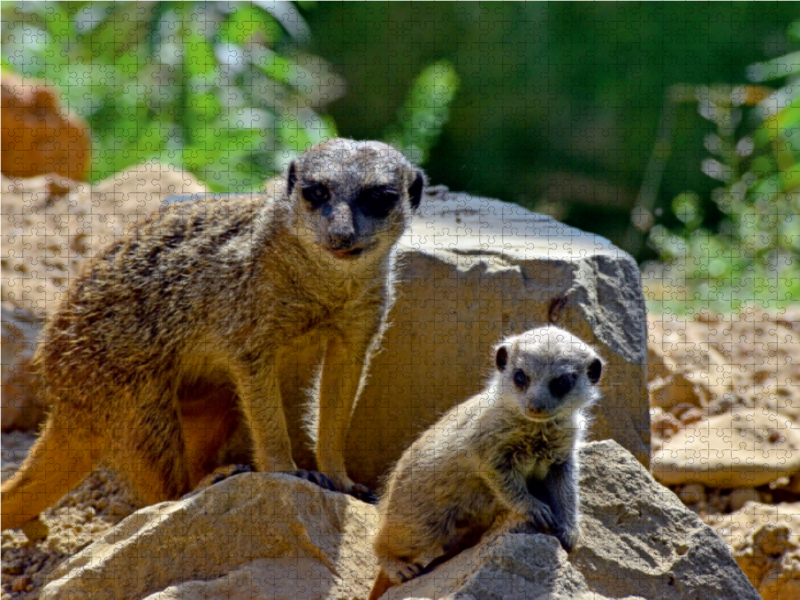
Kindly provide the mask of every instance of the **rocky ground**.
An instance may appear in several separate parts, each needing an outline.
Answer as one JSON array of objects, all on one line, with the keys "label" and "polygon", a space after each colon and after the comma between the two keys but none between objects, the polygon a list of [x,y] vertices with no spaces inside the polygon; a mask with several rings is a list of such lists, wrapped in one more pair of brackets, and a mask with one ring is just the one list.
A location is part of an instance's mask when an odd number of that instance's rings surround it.
[{"label": "rocky ground", "polygon": [[[797,426],[800,407],[800,315],[800,309],[778,313],[750,311],[735,316],[703,314],[693,319],[656,317],[649,318],[649,393],[652,422],[653,474],[726,541],[737,562],[764,599],[800,598],[800,430]],[[92,189],[65,183],[56,186],[46,178],[29,179],[23,187],[9,180],[3,180],[3,431],[18,429],[1,437],[3,478],[14,472],[29,448],[44,407],[37,405],[32,391],[35,381],[26,368],[41,319],[48,315],[84,259],[157,206],[165,195],[205,191],[192,177],[155,164],[120,174]],[[66,558],[98,538],[134,510],[123,489],[108,471],[102,468],[43,515],[51,533],[42,539],[40,532],[6,532],[2,536],[2,598],[37,598],[48,575]],[[70,211],[54,209],[54,202],[71,202]]]},{"label": "rocky ground", "polygon": [[764,599],[800,598],[800,411],[800,308],[774,313],[753,310],[734,316],[703,314],[692,320],[657,317],[649,318],[649,385],[653,441],[653,474],[675,492],[680,499],[727,542],[737,562]]}]

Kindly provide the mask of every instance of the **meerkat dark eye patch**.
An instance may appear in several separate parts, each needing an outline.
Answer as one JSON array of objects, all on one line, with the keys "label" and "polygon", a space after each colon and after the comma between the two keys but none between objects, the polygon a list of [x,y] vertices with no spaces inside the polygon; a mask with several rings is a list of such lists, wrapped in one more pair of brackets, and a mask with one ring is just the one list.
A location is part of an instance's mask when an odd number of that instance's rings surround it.
[{"label": "meerkat dark eye patch", "polygon": [[550,381],[549,388],[551,394],[557,398],[562,398],[572,390],[577,380],[577,375],[573,373],[568,373],[555,378]]},{"label": "meerkat dark eye patch", "polygon": [[515,384],[519,389],[523,389],[527,387],[529,382],[529,379],[525,373],[521,369],[517,369],[514,373],[513,378]]},{"label": "meerkat dark eye patch", "polygon": [[311,183],[303,186],[302,191],[304,199],[310,204],[312,209],[316,209],[321,208],[324,204],[330,200],[330,193],[328,189],[325,185],[318,183]]},{"label": "meerkat dark eye patch", "polygon": [[296,161],[293,161],[290,165],[287,178],[287,190],[288,194],[291,194],[295,185],[297,180],[296,169]]},{"label": "meerkat dark eye patch", "polygon": [[508,352],[506,346],[502,346],[497,349],[496,356],[496,365],[499,371],[504,371],[507,364],[508,358]]},{"label": "meerkat dark eye patch", "polygon": [[416,210],[420,204],[423,192],[425,181],[424,174],[420,171],[418,171],[414,181],[409,189],[409,198],[412,209]]},{"label": "meerkat dark eye patch", "polygon": [[597,384],[602,374],[602,362],[598,359],[594,359],[587,369],[587,376],[591,384]]},{"label": "meerkat dark eye patch", "polygon": [[375,218],[386,218],[398,202],[400,198],[399,194],[392,188],[385,186],[376,186],[362,191],[357,197],[355,201],[355,205],[364,216]]}]

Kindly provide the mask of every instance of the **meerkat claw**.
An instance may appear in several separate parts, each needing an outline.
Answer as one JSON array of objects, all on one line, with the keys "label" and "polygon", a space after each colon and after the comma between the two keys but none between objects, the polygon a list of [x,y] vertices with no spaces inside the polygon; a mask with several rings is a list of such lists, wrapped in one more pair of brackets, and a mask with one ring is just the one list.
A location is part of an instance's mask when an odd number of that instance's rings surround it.
[{"label": "meerkat claw", "polygon": [[363,502],[374,505],[378,504],[379,500],[378,496],[371,490],[367,487],[361,484],[354,484],[353,488],[348,494]]},{"label": "meerkat claw", "polygon": [[336,492],[340,490],[332,480],[324,474],[317,471],[297,470],[287,473],[289,474],[317,485],[323,489]]}]

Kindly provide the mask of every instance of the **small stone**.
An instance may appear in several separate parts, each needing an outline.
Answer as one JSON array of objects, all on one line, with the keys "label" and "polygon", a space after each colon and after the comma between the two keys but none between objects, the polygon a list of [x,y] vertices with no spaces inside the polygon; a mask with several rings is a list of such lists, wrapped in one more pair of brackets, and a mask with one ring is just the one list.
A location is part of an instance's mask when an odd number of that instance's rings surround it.
[{"label": "small stone", "polygon": [[657,417],[651,420],[651,428],[653,435],[665,439],[680,430],[682,425],[676,417],[669,413],[663,413]]},{"label": "small stone", "polygon": [[705,396],[694,382],[690,381],[681,373],[675,373],[663,380],[657,379],[648,387],[650,394],[650,405],[660,407],[667,411],[676,412],[672,410],[682,404],[686,404],[688,408],[699,407],[704,404]]},{"label": "small stone", "polygon": [[680,415],[680,420],[683,424],[685,426],[699,421],[706,417],[706,411],[702,409],[696,408],[691,408]]},{"label": "small stone", "polygon": [[678,493],[678,495],[682,502],[687,505],[700,503],[701,502],[705,502],[707,498],[705,487],[700,484],[690,484],[683,487]]},{"label": "small stone", "polygon": [[730,496],[730,510],[735,512],[741,509],[748,502],[760,502],[760,496],[758,491],[752,488],[738,488],[733,491]]},{"label": "small stone", "polygon": [[27,576],[22,576],[14,579],[12,585],[12,591],[17,592],[22,592],[27,591],[27,588],[32,585],[33,582],[31,578]]},{"label": "small stone", "polygon": [[754,544],[755,548],[766,556],[773,558],[780,556],[788,549],[796,547],[790,540],[791,533],[791,529],[784,525],[773,525],[772,524],[764,527],[754,535]]}]

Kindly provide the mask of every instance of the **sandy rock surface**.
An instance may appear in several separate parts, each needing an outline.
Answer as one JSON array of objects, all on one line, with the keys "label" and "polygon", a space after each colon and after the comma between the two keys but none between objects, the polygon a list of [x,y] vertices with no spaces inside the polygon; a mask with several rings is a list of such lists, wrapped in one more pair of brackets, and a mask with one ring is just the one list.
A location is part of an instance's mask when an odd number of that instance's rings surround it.
[{"label": "sandy rock surface", "polygon": [[[61,564],[42,596],[54,600],[83,597],[101,598],[197,599],[224,596],[234,598],[364,598],[376,573],[369,537],[378,509],[343,495],[326,492],[309,483],[286,475],[247,474],[235,476],[182,500],[148,507],[134,514],[95,543]],[[386,599],[456,597],[561,598],[718,598],[757,599],[758,595],[736,565],[722,540],[669,492],[655,482],[645,469],[614,441],[588,444],[580,453],[584,465],[581,478],[585,516],[580,543],[569,557],[552,536],[538,534],[512,517],[485,536],[479,544],[421,578],[389,590]]]},{"label": "sandy rock surface", "polygon": [[800,598],[800,502],[780,504],[776,506],[752,502],[731,515],[713,515],[706,520],[731,548],[737,563],[757,589],[764,600],[779,600],[791,598]]},{"label": "sandy rock surface", "polygon": [[25,430],[33,429],[43,420],[45,408],[43,399],[36,391],[38,387],[38,378],[30,363],[35,351],[43,323],[28,311],[3,302],[1,310],[2,319],[0,333],[2,339],[0,373],[2,389],[0,416],[2,420],[2,430],[7,431],[13,428]]}]

